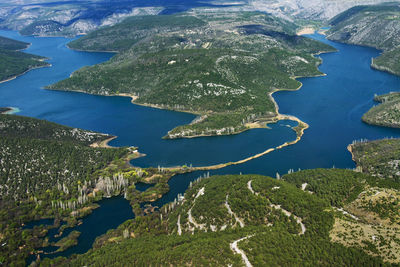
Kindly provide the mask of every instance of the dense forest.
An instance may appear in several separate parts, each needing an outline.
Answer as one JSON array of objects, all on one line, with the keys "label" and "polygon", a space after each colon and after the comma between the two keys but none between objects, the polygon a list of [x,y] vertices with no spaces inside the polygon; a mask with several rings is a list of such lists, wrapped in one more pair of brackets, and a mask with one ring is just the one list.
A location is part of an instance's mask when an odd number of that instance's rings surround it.
[{"label": "dense forest", "polygon": [[[283,176],[282,180],[256,175],[238,175],[216,176],[200,179],[192,183],[184,195],[149,215],[125,222],[116,229],[97,239],[94,249],[85,254],[75,256],[67,260],[62,258],[42,261],[43,266],[54,264],[73,266],[90,265],[108,265],[117,262],[119,266],[134,265],[184,265],[189,263],[198,266],[221,265],[241,266],[244,262],[243,254],[253,266],[276,266],[280,265],[301,266],[334,266],[338,265],[355,266],[365,265],[372,266],[380,265],[384,266],[400,260],[395,250],[400,246],[392,236],[380,232],[379,237],[380,242],[374,243],[370,236],[357,237],[352,235],[352,230],[359,226],[374,228],[378,225],[368,221],[368,214],[376,214],[377,207],[360,205],[360,193],[373,187],[398,192],[396,188],[379,181],[382,179],[349,170],[333,169],[319,169],[298,172]],[[355,216],[347,210],[357,213],[357,220],[351,216]],[[342,231],[341,225],[345,225],[347,231]],[[382,203],[375,199],[375,204]],[[390,226],[396,228],[395,223]]]},{"label": "dense forest", "polygon": [[29,44],[0,36],[0,81],[3,81],[12,78],[21,74],[31,69],[41,67],[48,66],[49,64],[45,62],[45,58],[38,56],[18,51],[27,48]]},{"label": "dense forest", "polygon": [[[168,181],[174,174],[187,171],[185,167],[172,169],[154,168],[143,169],[131,166],[128,161],[141,155],[134,147],[111,148],[93,147],[89,145],[109,139],[109,135],[73,128],[42,120],[14,115],[0,115],[0,242],[5,245],[0,247],[0,263],[8,265],[25,265],[25,260],[29,253],[39,254],[42,248],[50,245],[58,246],[60,251],[77,244],[78,232],[72,231],[69,235],[50,244],[48,234],[52,228],[61,235],[65,229],[77,225],[82,218],[99,206],[95,203],[105,197],[122,195],[129,200],[135,213],[139,215],[144,213],[139,204],[146,202],[155,201],[169,190]],[[48,225],[42,225],[27,229],[23,226],[30,221],[48,219],[52,222]],[[144,191],[137,190],[135,186],[138,182],[155,184]]]}]

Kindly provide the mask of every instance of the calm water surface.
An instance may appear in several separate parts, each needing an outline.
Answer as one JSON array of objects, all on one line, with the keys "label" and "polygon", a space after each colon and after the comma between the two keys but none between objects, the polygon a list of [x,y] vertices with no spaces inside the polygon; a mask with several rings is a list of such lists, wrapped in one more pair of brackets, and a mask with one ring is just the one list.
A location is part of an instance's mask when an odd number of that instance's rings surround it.
[{"label": "calm water surface", "polygon": [[[0,84],[0,106],[8,106],[17,107],[22,111],[18,114],[44,119],[71,126],[112,134],[119,137],[110,143],[116,146],[138,146],[140,151],[148,155],[133,162],[137,166],[171,166],[189,164],[196,166],[213,164],[241,159],[294,139],[296,134],[286,125],[294,123],[286,121],[271,125],[271,129],[255,129],[238,135],[189,139],[167,140],[160,139],[169,130],[179,125],[188,123],[194,119],[193,115],[132,105],[129,98],[95,96],[78,93],[49,91],[41,88],[47,85],[67,77],[74,71],[85,65],[91,65],[108,60],[113,55],[108,53],[91,53],[72,51],[64,46],[71,40],[64,38],[44,38],[22,37],[15,32],[0,31],[0,35],[32,43],[27,52],[49,57],[52,67],[34,70],[12,81]],[[310,125],[300,142],[246,163],[214,171],[209,174],[244,173],[254,173],[274,176],[278,171],[281,175],[290,169],[328,167],[353,168],[354,164],[346,148],[353,140],[362,138],[375,139],[400,136],[400,130],[366,125],[359,118],[374,104],[372,96],[393,91],[400,91],[400,77],[370,69],[371,58],[378,55],[379,51],[369,48],[334,43],[326,40],[320,35],[309,36],[327,43],[337,48],[339,52],[320,55],[324,62],[319,69],[328,76],[313,78],[302,78],[303,87],[297,92],[278,92],[274,94],[281,113],[295,115]],[[121,198],[103,200],[100,208],[84,219],[84,223],[76,229],[82,232],[79,245],[62,253],[65,257],[75,253],[83,253],[89,249],[95,237],[120,224],[125,220],[134,216],[127,202]],[[171,191],[154,204],[160,206],[174,199],[178,194],[185,191],[190,181],[204,174],[204,171],[175,176],[169,183]],[[116,208],[121,212],[121,216],[106,217]]]}]

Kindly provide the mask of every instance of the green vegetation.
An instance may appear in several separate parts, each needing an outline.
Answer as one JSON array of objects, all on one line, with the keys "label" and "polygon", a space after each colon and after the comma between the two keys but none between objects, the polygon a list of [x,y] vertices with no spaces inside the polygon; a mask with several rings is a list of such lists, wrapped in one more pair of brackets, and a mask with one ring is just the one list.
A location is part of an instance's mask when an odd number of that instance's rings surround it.
[{"label": "green vegetation", "polygon": [[78,237],[79,237],[81,233],[78,231],[74,230],[67,236],[63,238],[54,244],[56,246],[60,248],[56,250],[58,251],[57,252],[65,251],[67,249],[78,244]]},{"label": "green vegetation", "polygon": [[14,50],[12,51],[21,50],[27,48],[29,45],[29,43],[27,43],[15,40],[0,36],[0,49],[7,50]]},{"label": "green vegetation", "polygon": [[400,180],[399,166],[400,160],[400,139],[383,139],[385,140],[380,140],[365,142],[355,142],[351,145],[351,149],[353,156],[353,160],[356,162],[358,170],[378,177],[387,178],[392,178],[397,184]]},{"label": "green vegetation", "polygon": [[78,143],[82,145],[87,145],[110,138],[108,134],[103,134],[65,126],[50,122],[38,119],[14,115],[0,115],[0,137],[26,138],[30,138],[43,140],[69,142]]},{"label": "green vegetation", "polygon": [[330,205],[337,207],[341,207],[346,203],[353,201],[364,188],[364,183],[365,175],[353,171],[338,169],[312,169],[293,173],[289,175],[285,175],[283,179],[299,188],[304,184],[305,186],[304,190],[310,192],[322,199],[329,201]]},{"label": "green vegetation", "polygon": [[197,10],[190,13],[166,16],[146,16],[129,18],[119,24],[97,30],[69,44],[70,48],[93,51],[118,51],[117,55],[108,62],[91,67],[86,67],[73,73],[71,77],[48,87],[48,89],[82,91],[93,94],[108,95],[128,94],[139,97],[133,102],[139,104],[200,114],[201,118],[188,125],[178,127],[167,133],[166,138],[174,138],[237,133],[248,129],[246,124],[260,119],[270,121],[277,115],[274,103],[268,94],[278,89],[296,90],[301,84],[293,77],[321,75],[316,67],[321,61],[310,54],[325,51],[334,51],[332,47],[307,38],[295,36],[296,25],[262,13],[212,11],[208,12]]},{"label": "green vegetation", "polygon": [[393,92],[391,93],[374,97],[374,100],[381,103],[378,105],[371,108],[368,112],[363,115],[362,120],[367,123],[370,124],[383,126],[396,128],[400,128],[400,93]]},{"label": "green vegetation", "polygon": [[[331,200],[336,200],[338,205],[354,202],[359,191],[369,186],[368,179],[373,183],[376,178],[348,170],[333,170],[319,169],[311,171],[303,171],[283,176],[284,181],[256,175],[239,175],[215,176],[198,180],[191,185],[183,197],[146,216],[138,216],[133,220],[129,220],[96,240],[94,248],[85,254],[66,259],[60,258],[52,260],[46,259],[41,262],[45,267],[51,264],[74,266],[89,265],[108,265],[117,262],[120,266],[133,265],[184,265],[189,263],[196,266],[227,265],[239,266],[243,264],[241,255],[234,251],[235,243],[245,254],[253,266],[291,265],[298,266],[331,266],[339,264],[348,266],[371,265],[386,265],[378,255],[385,256],[377,245],[379,253],[368,255],[369,251],[361,245],[351,245],[331,241],[332,233],[335,229],[336,221],[346,216],[332,207]],[[307,182],[314,184],[305,191],[298,188],[299,183]],[[329,190],[329,183],[336,185]],[[352,191],[351,201],[348,190]],[[321,178],[327,176],[328,182]]]},{"label": "green vegetation", "polygon": [[396,3],[387,3],[383,4],[370,6],[356,6],[334,17],[330,22],[332,26],[328,33],[328,38],[337,41],[354,44],[374,47],[383,50],[383,54],[372,60],[371,66],[376,69],[389,72],[393,74],[400,75],[400,66],[399,62],[400,56],[400,6]]},{"label": "green vegetation", "polygon": [[[12,115],[0,115],[0,242],[5,244],[0,251],[0,258],[2,263],[8,265],[25,265],[25,259],[29,253],[39,253],[41,248],[48,245],[47,233],[50,228],[58,228],[59,233],[78,224],[80,219],[91,213],[98,206],[95,202],[103,198],[122,194],[129,200],[136,214],[143,214],[139,204],[143,202],[156,200],[169,190],[168,181],[170,177],[179,172],[188,171],[182,167],[172,170],[160,168],[150,168],[144,169],[132,167],[128,161],[140,155],[135,148],[108,148],[90,147],[89,144],[98,143],[111,137],[107,135],[64,126],[42,120]],[[31,229],[25,229],[21,227],[28,222],[47,218],[55,219],[55,225],[35,227]],[[64,250],[73,245],[77,242],[77,232],[67,238],[59,240],[60,250]],[[156,184],[144,192],[137,191],[134,185],[139,182]],[[67,223],[60,226],[61,220]]]},{"label": "green vegetation", "polygon": [[88,196],[91,185],[97,181],[91,176],[95,171],[104,168],[116,158],[122,157],[128,153],[128,149],[124,148],[116,149],[92,148],[86,145],[99,139],[104,139],[105,135],[67,127],[40,120],[11,115],[0,115],[0,196],[0,239],[7,244],[1,248],[0,256],[6,259],[5,263],[24,264],[24,258],[35,248],[45,245],[45,241],[41,237],[46,235],[46,229],[22,230],[20,225],[34,219],[61,217],[68,218],[73,210],[78,210],[75,216],[79,218],[79,210],[94,201],[95,199]]},{"label": "green vegetation", "polygon": [[22,74],[25,72],[34,68],[48,66],[49,64],[43,61],[45,58],[38,56],[24,53],[17,50],[25,49],[29,44],[21,42],[0,36],[0,81],[4,81]]},{"label": "green vegetation", "polygon": [[371,66],[379,70],[386,71],[393,74],[400,76],[400,47],[396,47],[395,49],[388,51],[383,52],[379,57],[373,59],[372,64]]}]

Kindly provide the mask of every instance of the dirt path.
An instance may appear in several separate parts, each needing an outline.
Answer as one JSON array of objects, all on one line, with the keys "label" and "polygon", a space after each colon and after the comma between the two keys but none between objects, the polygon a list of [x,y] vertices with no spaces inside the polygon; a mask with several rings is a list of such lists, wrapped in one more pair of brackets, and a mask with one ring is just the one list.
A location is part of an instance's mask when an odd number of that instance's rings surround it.
[{"label": "dirt path", "polygon": [[238,247],[238,243],[246,239],[253,237],[255,235],[251,235],[244,237],[234,241],[231,244],[230,242],[230,247],[233,252],[237,254],[240,254],[242,258],[243,262],[244,262],[246,267],[252,267],[252,265],[248,259],[245,253]]},{"label": "dirt path", "polygon": [[[239,223],[239,224],[242,229],[245,225],[242,219],[241,219],[232,211],[228,202],[228,196],[227,194],[226,199],[225,205],[227,209],[229,214],[234,217],[236,222]],[[236,223],[235,224],[236,226]]]}]

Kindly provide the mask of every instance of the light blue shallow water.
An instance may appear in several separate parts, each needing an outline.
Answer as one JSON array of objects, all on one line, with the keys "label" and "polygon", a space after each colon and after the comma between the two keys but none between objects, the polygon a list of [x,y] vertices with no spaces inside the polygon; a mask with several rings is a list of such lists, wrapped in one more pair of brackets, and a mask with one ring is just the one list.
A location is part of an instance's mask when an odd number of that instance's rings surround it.
[{"label": "light blue shallow water", "polygon": [[[14,32],[0,31],[0,35],[32,43],[34,44],[26,51],[48,57],[52,67],[34,70],[12,81],[0,84],[0,106],[8,106],[17,107],[22,111],[18,114],[45,119],[70,126],[112,134],[119,136],[110,144],[118,146],[138,146],[140,151],[148,155],[134,161],[135,166],[169,166],[185,164],[192,164],[196,166],[213,164],[241,159],[294,139],[295,133],[286,126],[289,122],[279,122],[271,126],[272,130],[256,129],[238,135],[174,140],[161,140],[167,131],[178,125],[190,122],[194,117],[193,115],[132,105],[129,98],[96,96],[79,93],[49,91],[40,89],[44,86],[65,78],[82,66],[94,64],[108,60],[112,55],[105,53],[88,53],[69,50],[64,45],[71,40],[64,38],[44,38],[22,37]],[[372,99],[375,93],[380,94],[400,90],[400,78],[389,74],[370,69],[371,58],[380,54],[377,50],[363,47],[339,44],[327,41],[320,35],[312,35],[311,37],[333,45],[340,52],[320,55],[324,62],[319,68],[328,76],[299,79],[304,84],[300,91],[292,92],[276,92],[274,96],[280,108],[281,113],[295,115],[310,125],[300,142],[243,164],[229,167],[211,172],[211,174],[242,173],[254,173],[275,176],[276,171],[283,175],[289,169],[327,167],[353,168],[354,164],[346,146],[354,140],[363,138],[372,139],[400,136],[400,130],[366,125],[360,120],[363,113],[375,104]],[[103,207],[108,200],[97,211],[83,220],[98,229],[84,228],[85,235],[90,236],[89,242],[82,242],[76,247],[61,254],[67,256],[73,253],[83,253],[90,247],[95,237],[114,227],[134,215],[126,201],[120,199],[111,203],[114,208],[122,210],[129,217],[108,218],[104,224],[97,224],[96,219],[108,213],[109,209]],[[190,181],[203,174],[203,171],[176,176],[169,181],[171,191],[154,204],[160,206],[174,199],[177,194],[185,191]]]}]

